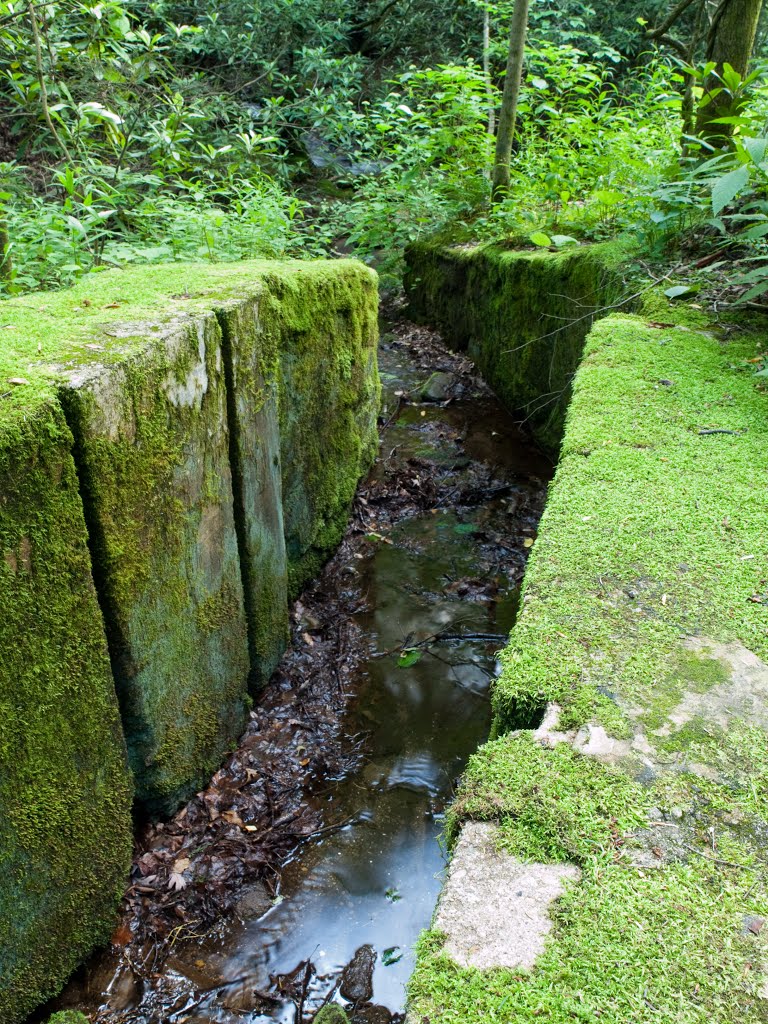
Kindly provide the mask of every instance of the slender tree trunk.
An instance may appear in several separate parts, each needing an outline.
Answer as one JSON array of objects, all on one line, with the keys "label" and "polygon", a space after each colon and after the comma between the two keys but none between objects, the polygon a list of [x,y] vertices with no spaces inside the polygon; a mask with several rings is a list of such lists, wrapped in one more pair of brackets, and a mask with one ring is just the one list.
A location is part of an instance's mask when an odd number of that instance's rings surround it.
[{"label": "slender tree trunk", "polygon": [[486,6],[484,10],[483,31],[483,71],[486,87],[488,107],[488,126],[487,130],[488,140],[488,147],[487,166],[483,175],[490,180],[495,136],[495,100],[490,65],[490,9]]},{"label": "slender tree trunk", "polygon": [[492,173],[492,202],[497,203],[502,201],[508,193],[510,182],[510,161],[515,128],[516,114],[522,76],[525,42],[528,20],[529,0],[515,0],[510,31],[509,51],[499,119],[494,165]]},{"label": "slender tree trunk", "polygon": [[[763,0],[721,0],[715,7],[711,0],[712,9],[707,45],[707,61],[713,61],[716,65],[715,71],[720,74],[725,63],[729,63],[742,78],[746,75],[754,44]],[[707,103],[699,108],[696,129],[699,136],[709,141],[728,138],[732,132],[732,125],[712,124],[713,120],[731,113],[732,97],[723,89]],[[706,90],[713,92],[721,88],[722,83],[713,76],[706,84]]]}]

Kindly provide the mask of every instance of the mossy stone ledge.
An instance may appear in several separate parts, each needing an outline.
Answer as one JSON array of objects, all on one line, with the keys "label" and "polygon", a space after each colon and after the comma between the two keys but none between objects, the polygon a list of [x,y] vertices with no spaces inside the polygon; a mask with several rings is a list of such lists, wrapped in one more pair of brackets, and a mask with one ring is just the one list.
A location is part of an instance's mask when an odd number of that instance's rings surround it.
[{"label": "mossy stone ledge", "polygon": [[614,243],[564,248],[561,252],[512,250],[500,244],[455,245],[425,241],[412,244],[406,251],[405,286],[412,318],[438,326],[448,344],[468,355],[505,404],[526,421],[543,447],[556,455],[562,435],[565,413],[570,400],[573,377],[581,359],[584,342],[595,318],[602,315],[606,306],[624,296],[623,269],[628,260],[628,247]]},{"label": "mossy stone ledge", "polygon": [[295,590],[319,567],[341,535],[357,481],[374,458],[378,401],[376,274],[354,261],[272,263],[258,261],[229,265],[176,265],[92,274],[70,291],[6,300],[0,360],[0,643],[3,653],[0,681],[2,776],[0,783],[0,914],[0,1017],[13,1024],[58,989],[78,962],[109,934],[130,863],[132,787],[145,812],[167,814],[206,780],[238,738],[249,704],[248,681],[260,686],[274,668],[287,640],[289,576]]},{"label": "mossy stone ledge", "polygon": [[678,1021],[687,1024],[762,1024],[768,1017],[768,713],[768,566],[764,539],[768,536],[768,396],[750,361],[765,348],[765,333],[746,321],[722,330],[700,311],[671,306],[663,296],[654,296],[634,315],[610,315],[593,326],[585,344],[566,421],[559,464],[525,577],[521,607],[494,691],[494,737],[471,759],[448,818],[448,838],[453,843],[468,820],[494,822],[499,850],[522,861],[577,864],[582,874],[551,907],[553,927],[532,970],[506,963],[488,970],[459,964],[446,953],[446,936],[432,929],[422,937],[409,993],[409,1022],[479,1024],[486,1021],[615,1022]]}]

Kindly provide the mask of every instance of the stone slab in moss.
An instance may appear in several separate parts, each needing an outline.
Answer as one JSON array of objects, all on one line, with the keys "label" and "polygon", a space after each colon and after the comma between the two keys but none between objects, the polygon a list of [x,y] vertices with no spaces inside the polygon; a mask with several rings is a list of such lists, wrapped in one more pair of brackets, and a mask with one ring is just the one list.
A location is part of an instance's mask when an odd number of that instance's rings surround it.
[{"label": "stone slab in moss", "polygon": [[72,453],[72,437],[58,404],[41,397],[30,414],[0,421],[0,761],[0,1019],[9,1024],[22,1021],[37,1004],[56,992],[89,949],[108,938],[128,874],[132,841],[130,815],[132,792],[101,615],[91,577],[85,525]]},{"label": "stone slab in moss", "polygon": [[412,244],[406,251],[405,286],[413,318],[439,326],[448,343],[469,355],[484,377],[510,409],[522,415],[544,447],[555,453],[561,441],[565,412],[570,400],[572,379],[580,361],[584,340],[598,311],[623,293],[622,265],[627,259],[626,250],[612,244],[568,248],[560,252],[510,250],[498,245],[457,246],[425,242]]},{"label": "stone slab in moss", "polygon": [[[204,784],[244,725],[248,660],[244,603],[232,498],[225,379],[220,329],[214,313],[200,311],[143,329],[143,341],[111,365],[89,365],[66,374],[69,386],[60,393],[74,431],[97,580],[104,608],[114,673],[139,800],[153,813],[166,813]],[[134,337],[138,327],[114,325],[112,336]]]},{"label": "stone slab in moss", "polygon": [[[588,338],[566,424],[562,455],[525,578],[522,606],[494,693],[495,737],[471,759],[448,823],[453,836],[466,818],[497,820],[503,848],[523,859],[577,862],[585,874],[554,908],[554,930],[531,973],[465,971],[447,957],[442,936],[433,932],[423,938],[410,993],[413,1019],[471,1024],[509,1013],[516,1020],[647,1020],[652,1009],[654,1018],[698,1024],[766,1021],[768,942],[761,923],[768,914],[768,731],[766,727],[768,660],[766,537],[768,533],[768,397],[748,360],[765,347],[765,334],[737,328],[721,333],[698,312],[669,308],[663,298],[646,316],[611,316],[597,324]],[[546,720],[537,731],[509,732],[523,712],[548,705]]]}]

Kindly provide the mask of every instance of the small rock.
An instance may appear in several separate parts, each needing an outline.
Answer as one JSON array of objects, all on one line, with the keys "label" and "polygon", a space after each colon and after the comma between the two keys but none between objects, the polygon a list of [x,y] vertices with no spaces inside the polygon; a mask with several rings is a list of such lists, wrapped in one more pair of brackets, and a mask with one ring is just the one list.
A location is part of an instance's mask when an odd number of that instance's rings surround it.
[{"label": "small rock", "polygon": [[392,1017],[391,1012],[384,1006],[375,1004],[360,1009],[354,1014],[352,1024],[390,1024]]},{"label": "small rock", "polygon": [[685,812],[679,807],[672,807],[670,813],[672,818],[679,820],[683,818]]},{"label": "small rock", "polygon": [[265,885],[257,883],[243,894],[235,906],[236,913],[247,919],[252,919],[260,917],[272,907],[272,902]]},{"label": "small rock", "polygon": [[445,401],[449,396],[449,392],[454,383],[456,378],[453,374],[445,372],[434,372],[421,387],[419,393],[422,401],[437,402]]},{"label": "small rock", "polygon": [[373,971],[377,956],[372,946],[367,944],[360,947],[342,973],[340,992],[343,998],[353,1003],[368,1002],[373,996]]}]

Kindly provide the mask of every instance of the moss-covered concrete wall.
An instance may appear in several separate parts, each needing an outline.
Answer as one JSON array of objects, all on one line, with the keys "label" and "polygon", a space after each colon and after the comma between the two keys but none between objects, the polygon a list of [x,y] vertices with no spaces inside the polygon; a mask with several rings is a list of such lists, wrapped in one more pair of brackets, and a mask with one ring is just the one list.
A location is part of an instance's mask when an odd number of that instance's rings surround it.
[{"label": "moss-covered concrete wall", "polygon": [[181,798],[191,795],[217,767],[226,748],[243,728],[245,688],[249,670],[244,603],[232,497],[224,365],[219,324],[213,312],[200,311],[160,326],[114,365],[90,365],[67,374],[69,386],[60,392],[75,436],[97,576],[106,620],[114,673],[138,799],[152,812],[169,812]]},{"label": "moss-covered concrete wall", "polygon": [[[487,971],[459,966],[448,954],[444,936],[434,930],[423,937],[410,990],[410,1020],[439,1024],[479,1024],[486,1021],[685,1021],[694,1024],[761,1024],[768,1019],[768,946],[763,925],[768,912],[768,641],[766,549],[768,530],[768,396],[752,362],[765,348],[764,326],[756,335],[732,323],[724,332],[697,311],[671,307],[663,296],[637,316],[608,316],[592,328],[575,382],[559,464],[526,574],[522,604],[494,691],[495,736],[471,759],[449,817],[448,833],[454,837],[468,818],[497,822],[499,846],[522,861],[575,862],[583,872],[551,910],[554,925],[532,970],[526,972],[509,962]],[[518,729],[520,724],[547,708],[540,727]]]},{"label": "moss-covered concrete wall", "polygon": [[131,852],[131,783],[111,676],[104,630],[91,577],[85,525],[72,452],[72,437],[58,403],[41,398],[29,402],[27,415],[8,415],[0,398],[0,730],[0,1019],[13,1024],[52,994],[94,944],[108,939],[114,911],[125,884]]},{"label": "moss-covered concrete wall", "polygon": [[236,739],[246,715],[249,677],[258,686],[274,668],[287,639],[289,576],[295,590],[337,543],[356,484],[375,452],[378,396],[375,275],[357,262],[333,262],[141,268],[93,276],[70,291],[4,302],[7,323],[0,347],[0,666],[0,865],[0,1019],[14,1023],[58,987],[90,947],[107,937],[128,867],[132,789],[149,812],[167,812],[204,781]]},{"label": "moss-covered concrete wall", "polygon": [[565,413],[570,400],[573,378],[580,361],[585,339],[596,316],[623,294],[622,267],[627,252],[613,244],[568,248],[560,252],[509,250],[500,245],[454,246],[426,242],[413,244],[406,252],[405,286],[412,318],[438,326],[449,344],[467,353],[502,400],[528,423],[543,446],[556,453],[562,436]]}]

